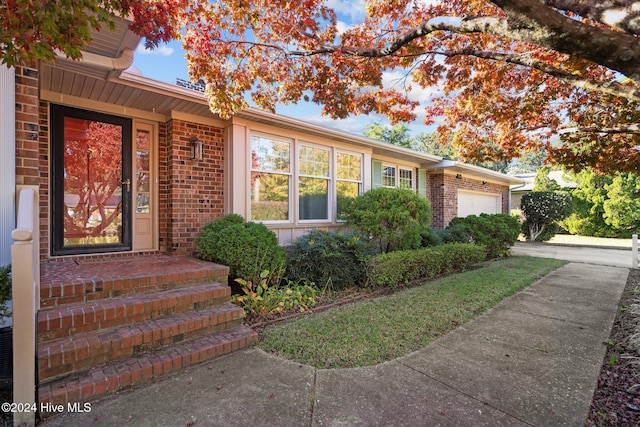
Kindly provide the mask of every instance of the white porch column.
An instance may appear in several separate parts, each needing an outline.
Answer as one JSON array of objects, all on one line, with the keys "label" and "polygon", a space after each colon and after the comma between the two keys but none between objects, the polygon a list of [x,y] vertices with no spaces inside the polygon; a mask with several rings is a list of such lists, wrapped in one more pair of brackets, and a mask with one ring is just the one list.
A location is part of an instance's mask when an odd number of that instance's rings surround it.
[{"label": "white porch column", "polygon": [[250,196],[249,192],[250,160],[251,156],[248,146],[249,142],[249,132],[245,126],[235,124],[231,124],[225,130],[225,170],[224,174],[225,196],[225,214],[234,213],[242,216],[249,222],[249,210]]},{"label": "white porch column", "polygon": [[11,233],[15,226],[15,69],[0,65],[0,267],[11,263],[11,246],[12,242]]}]

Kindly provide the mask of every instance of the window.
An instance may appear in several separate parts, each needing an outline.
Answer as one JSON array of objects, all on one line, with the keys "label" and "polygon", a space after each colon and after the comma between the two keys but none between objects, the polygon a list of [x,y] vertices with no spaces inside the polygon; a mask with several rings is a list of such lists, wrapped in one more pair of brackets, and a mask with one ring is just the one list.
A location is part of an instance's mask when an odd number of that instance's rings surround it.
[{"label": "window", "polygon": [[383,165],[382,174],[382,186],[387,187],[396,188],[396,167],[388,165]]},{"label": "window", "polygon": [[291,223],[318,222],[326,222],[335,220],[346,200],[356,197],[362,193],[364,187],[363,154],[339,150],[326,146],[292,140],[283,137],[254,134],[251,138],[250,219],[254,221]]},{"label": "window", "polygon": [[322,148],[303,145],[299,146],[298,163],[298,194],[299,220],[329,220],[329,195],[330,173],[329,150]]},{"label": "window", "polygon": [[288,221],[290,217],[290,196],[291,170],[290,163],[291,142],[267,137],[254,135],[251,139],[251,220],[262,221]]},{"label": "window", "polygon": [[411,170],[400,168],[399,171],[399,188],[404,189],[413,189],[413,171]]},{"label": "window", "polygon": [[362,183],[362,155],[339,152],[336,155],[336,211],[339,216],[346,200],[357,197],[361,193]]}]

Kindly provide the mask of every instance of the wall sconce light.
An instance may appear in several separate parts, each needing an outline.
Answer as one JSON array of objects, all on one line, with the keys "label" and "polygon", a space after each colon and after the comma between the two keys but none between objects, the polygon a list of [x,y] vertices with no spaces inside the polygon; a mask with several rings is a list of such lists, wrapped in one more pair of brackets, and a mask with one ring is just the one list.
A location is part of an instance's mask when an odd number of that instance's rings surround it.
[{"label": "wall sconce light", "polygon": [[462,175],[461,174],[457,174],[456,177],[456,179],[462,179]]},{"label": "wall sconce light", "polygon": [[203,141],[194,136],[190,138],[191,158],[193,160],[200,161],[204,161],[204,145]]}]

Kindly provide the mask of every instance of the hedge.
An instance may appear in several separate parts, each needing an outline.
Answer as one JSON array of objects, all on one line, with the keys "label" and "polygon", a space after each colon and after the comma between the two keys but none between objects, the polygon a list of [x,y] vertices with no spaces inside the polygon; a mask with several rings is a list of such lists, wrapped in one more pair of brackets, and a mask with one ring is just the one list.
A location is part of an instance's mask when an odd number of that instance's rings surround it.
[{"label": "hedge", "polygon": [[369,286],[387,286],[391,287],[423,278],[432,278],[441,274],[463,271],[486,259],[486,250],[484,246],[471,244],[454,243],[414,250],[397,251],[373,256],[367,261],[367,282]]}]

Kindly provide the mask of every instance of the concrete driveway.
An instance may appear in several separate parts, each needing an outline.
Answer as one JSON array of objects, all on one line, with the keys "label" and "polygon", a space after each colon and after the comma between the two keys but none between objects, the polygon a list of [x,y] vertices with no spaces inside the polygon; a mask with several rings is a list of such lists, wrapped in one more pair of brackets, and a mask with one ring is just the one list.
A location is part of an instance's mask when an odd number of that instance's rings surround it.
[{"label": "concrete driveway", "polygon": [[551,258],[580,263],[611,266],[627,268],[631,268],[632,264],[632,251],[629,249],[620,249],[604,248],[581,246],[570,246],[540,243],[531,243],[517,242],[512,248],[513,255],[530,256],[536,257]]}]

